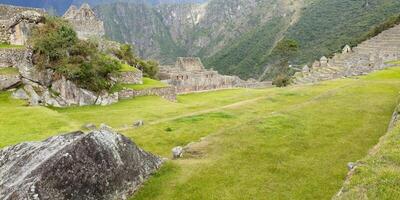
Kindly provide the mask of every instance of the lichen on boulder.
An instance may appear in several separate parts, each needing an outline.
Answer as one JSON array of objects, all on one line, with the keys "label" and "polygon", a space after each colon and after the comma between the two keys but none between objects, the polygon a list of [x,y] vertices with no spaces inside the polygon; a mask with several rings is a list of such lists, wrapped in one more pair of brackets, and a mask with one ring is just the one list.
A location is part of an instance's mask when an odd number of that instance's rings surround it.
[{"label": "lichen on boulder", "polygon": [[0,199],[8,200],[31,199],[79,199],[94,200],[125,199],[135,192],[145,180],[161,166],[162,159],[137,147],[131,140],[113,131],[105,125],[98,130],[85,134],[81,132],[75,132],[60,136],[56,136],[40,142],[23,143],[0,150]]}]

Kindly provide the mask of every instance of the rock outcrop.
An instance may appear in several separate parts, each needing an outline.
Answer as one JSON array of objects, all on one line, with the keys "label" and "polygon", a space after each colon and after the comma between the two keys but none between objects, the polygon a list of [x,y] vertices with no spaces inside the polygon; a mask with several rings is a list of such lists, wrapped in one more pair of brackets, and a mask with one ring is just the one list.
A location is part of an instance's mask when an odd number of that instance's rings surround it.
[{"label": "rock outcrop", "polygon": [[387,30],[372,38],[360,44],[352,49],[347,45],[344,47],[341,53],[336,54],[330,59],[323,57],[318,61],[314,62],[312,69],[308,72],[301,72],[296,74],[295,77],[294,82],[299,84],[310,83],[339,78],[366,74],[376,70],[380,70],[389,66],[388,62],[400,59],[400,25],[399,25]]},{"label": "rock outcrop", "polygon": [[2,90],[6,90],[13,87],[17,85],[21,82],[20,76],[18,75],[11,74],[9,75],[0,75],[0,91]]},{"label": "rock outcrop", "polygon": [[100,130],[85,134],[81,132],[75,132],[60,136],[56,136],[40,142],[23,143],[0,150],[0,199],[7,200],[14,200],[29,199],[33,200],[44,199],[60,200],[73,199],[98,200],[125,199],[135,192],[147,178],[159,168],[163,162],[160,158],[142,150],[127,138],[114,132],[108,127],[103,125]]},{"label": "rock outcrop", "polygon": [[8,43],[16,45],[25,45],[28,38],[33,27],[42,22],[44,18],[44,11],[40,9],[28,8],[14,6],[4,5],[0,5],[0,43]]}]

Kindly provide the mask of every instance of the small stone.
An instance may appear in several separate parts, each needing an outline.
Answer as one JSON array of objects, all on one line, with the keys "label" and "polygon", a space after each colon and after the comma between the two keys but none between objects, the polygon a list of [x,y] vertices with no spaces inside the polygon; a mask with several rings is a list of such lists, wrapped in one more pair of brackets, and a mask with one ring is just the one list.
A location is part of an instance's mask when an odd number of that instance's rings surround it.
[{"label": "small stone", "polygon": [[89,130],[96,130],[97,129],[96,125],[92,123],[87,123],[89,124],[86,124],[82,127]]},{"label": "small stone", "polygon": [[144,126],[144,121],[142,120],[137,120],[139,121],[135,121],[133,124],[134,127],[139,127]]},{"label": "small stone", "polygon": [[29,99],[29,95],[26,93],[24,89],[21,88],[19,89],[14,92],[13,91],[12,97],[16,99],[27,100]]},{"label": "small stone", "polygon": [[176,147],[175,147],[172,149],[173,159],[178,159],[182,157],[183,155],[183,148],[180,146]]},{"label": "small stone", "polygon": [[100,125],[99,131],[100,130],[101,131],[105,131],[114,132],[113,128],[103,123]]},{"label": "small stone", "polygon": [[352,162],[350,162],[347,164],[348,170],[352,170],[356,167],[356,163]]}]

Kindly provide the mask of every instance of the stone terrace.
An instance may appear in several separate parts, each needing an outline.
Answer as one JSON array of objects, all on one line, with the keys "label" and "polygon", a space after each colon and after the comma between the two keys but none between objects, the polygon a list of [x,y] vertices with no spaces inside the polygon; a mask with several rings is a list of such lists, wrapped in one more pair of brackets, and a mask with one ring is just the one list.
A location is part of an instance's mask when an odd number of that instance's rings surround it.
[{"label": "stone terrace", "polygon": [[159,75],[160,79],[169,84],[176,87],[178,93],[186,93],[198,91],[212,90],[226,88],[242,87],[247,88],[267,87],[271,86],[271,82],[259,82],[252,80],[245,81],[236,76],[229,76],[220,74],[216,71],[212,69],[205,69],[200,59],[198,58],[185,57],[181,57],[177,59],[175,66],[161,66]]},{"label": "stone terrace", "polygon": [[296,73],[293,81],[298,84],[310,83],[339,78],[366,74],[376,70],[382,69],[388,66],[387,62],[400,59],[400,24],[366,41],[351,49],[347,45],[341,54],[335,54],[333,58],[329,59],[325,62],[324,58],[314,63],[313,67],[310,70],[308,67],[303,69],[302,72]]}]

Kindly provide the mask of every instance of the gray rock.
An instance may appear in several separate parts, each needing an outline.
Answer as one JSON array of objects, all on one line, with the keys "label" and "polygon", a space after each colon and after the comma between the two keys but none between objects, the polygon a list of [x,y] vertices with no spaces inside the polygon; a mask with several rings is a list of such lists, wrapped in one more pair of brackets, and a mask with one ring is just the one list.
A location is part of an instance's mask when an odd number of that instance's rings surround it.
[{"label": "gray rock", "polygon": [[119,134],[105,129],[85,134],[79,131],[60,136],[56,136],[40,142],[23,143],[0,150],[0,199],[5,200],[36,199],[55,199],[59,200],[74,199],[96,200],[125,199],[139,188],[144,181],[161,166],[163,160],[158,157],[144,151],[127,138]]},{"label": "gray rock", "polygon": [[25,92],[26,91],[30,98],[29,99],[29,105],[33,106],[37,106],[40,105],[41,101],[41,98],[40,97],[31,85],[25,85],[24,88]]},{"label": "gray rock", "polygon": [[347,164],[348,170],[352,170],[356,167],[356,163],[352,162],[350,162]]},{"label": "gray rock", "polygon": [[137,120],[139,121],[135,121],[133,125],[135,127],[139,127],[144,126],[144,121],[142,120]]},{"label": "gray rock", "polygon": [[7,90],[18,85],[21,81],[19,75],[0,75],[0,91],[3,90]]},{"label": "gray rock", "polygon": [[12,97],[16,99],[27,100],[29,99],[29,95],[26,93],[24,89],[21,88],[13,92]]},{"label": "gray rock", "polygon": [[176,147],[175,146],[172,150],[173,159],[178,159],[182,157],[184,152],[183,148],[180,146]]}]

